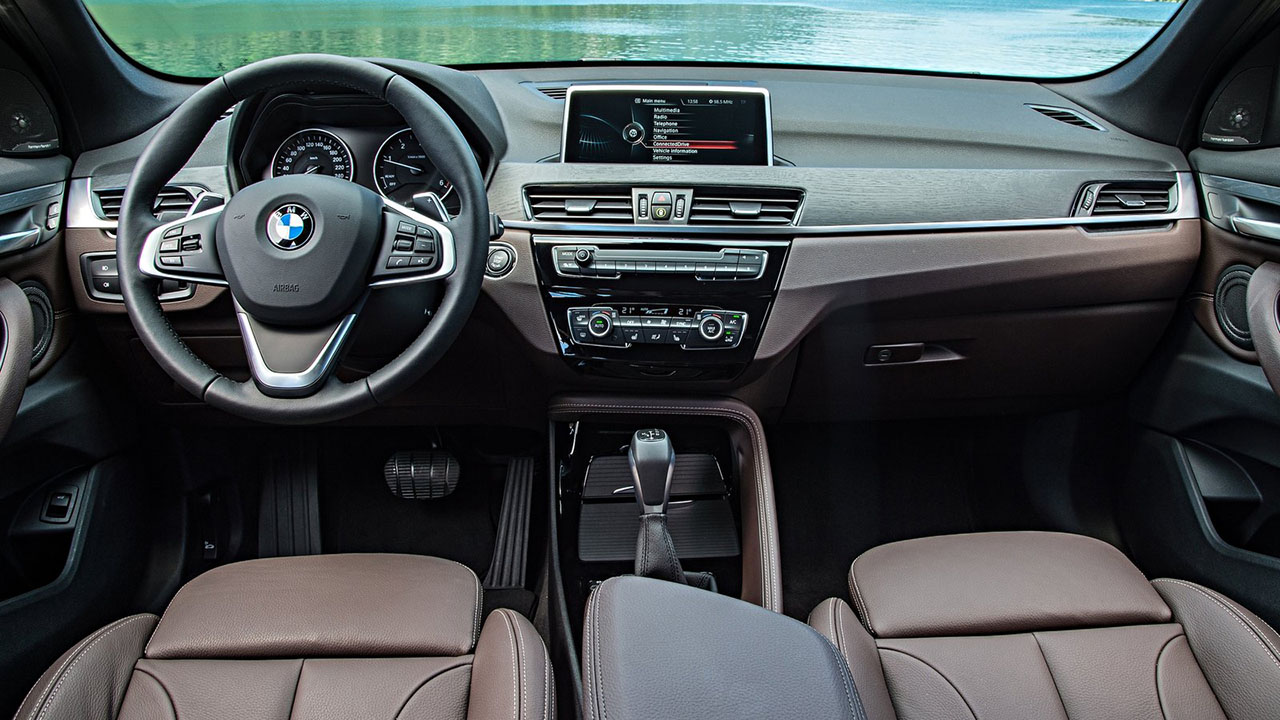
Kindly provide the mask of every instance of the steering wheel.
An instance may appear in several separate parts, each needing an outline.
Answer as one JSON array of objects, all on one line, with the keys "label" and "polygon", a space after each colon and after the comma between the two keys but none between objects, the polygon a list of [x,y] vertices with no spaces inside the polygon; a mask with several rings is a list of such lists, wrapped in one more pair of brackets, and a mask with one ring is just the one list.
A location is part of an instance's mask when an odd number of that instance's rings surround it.
[{"label": "steering wheel", "polygon": [[[195,92],[164,122],[138,159],[122,200],[117,245],[121,289],[128,314],[146,349],[177,383],[211,406],[250,419],[282,423],[322,422],[356,414],[385,402],[427,373],[454,341],[474,307],[482,283],[489,233],[489,212],[482,175],[467,142],[448,114],[419,87],[388,69],[361,60],[318,54],[277,57],[236,69]],[[460,195],[462,211],[454,220],[439,220],[397,204],[357,184],[329,176],[303,175],[278,177],[248,185],[221,206],[202,208],[200,201],[185,218],[161,223],[151,211],[158,192],[180,170],[227,107],[265,91],[339,86],[384,100],[404,118],[433,162]],[[358,380],[344,383],[331,375],[369,294],[389,285],[443,282],[439,310],[407,348],[385,366]],[[220,374],[195,355],[171,326],[158,302],[156,287],[164,279],[229,287],[253,378],[240,382]]]}]

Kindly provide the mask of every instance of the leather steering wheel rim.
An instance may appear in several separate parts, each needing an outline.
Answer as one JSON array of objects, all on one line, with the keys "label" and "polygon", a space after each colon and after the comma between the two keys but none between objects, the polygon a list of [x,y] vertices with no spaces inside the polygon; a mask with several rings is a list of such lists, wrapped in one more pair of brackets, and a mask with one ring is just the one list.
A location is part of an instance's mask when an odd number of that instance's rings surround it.
[{"label": "leather steering wheel rim", "polygon": [[[181,386],[211,406],[248,419],[289,424],[325,422],[353,415],[382,404],[415,382],[435,364],[458,335],[474,307],[482,285],[489,230],[489,212],[482,175],[472,151],[455,123],[437,102],[415,84],[387,69],[366,61],[330,55],[308,54],[267,59],[234,70],[206,85],[183,102],[161,126],[138,159],[122,200],[116,248],[122,293],[128,314],[143,344],[163,369]],[[455,270],[444,280],[438,312],[401,354],[368,376],[346,384],[330,376],[315,393],[304,397],[278,397],[264,394],[253,380],[236,381],[217,372],[192,352],[167,320],[155,293],[159,279],[143,273],[139,265],[147,235],[162,224],[152,213],[153,199],[187,161],[224,111],[237,103],[267,90],[314,88],[330,89],[334,86],[354,90],[385,101],[401,115],[418,138],[430,138],[423,145],[435,166],[452,182],[462,201],[462,214],[445,224],[455,238]]]}]

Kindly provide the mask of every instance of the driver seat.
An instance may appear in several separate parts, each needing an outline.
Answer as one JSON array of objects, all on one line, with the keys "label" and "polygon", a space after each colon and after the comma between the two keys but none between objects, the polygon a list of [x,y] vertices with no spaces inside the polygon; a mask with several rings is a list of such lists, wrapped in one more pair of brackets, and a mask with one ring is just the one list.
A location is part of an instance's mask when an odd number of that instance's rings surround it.
[{"label": "driver seat", "polygon": [[162,616],[135,614],[96,631],[58,659],[27,695],[14,720],[114,719],[253,720],[384,718],[547,720],[554,715],[552,667],[542,640],[528,620],[511,610],[497,609],[481,624],[481,586],[474,573],[460,564],[432,557],[384,554],[355,554],[270,558],[236,563],[212,569],[183,585]]}]

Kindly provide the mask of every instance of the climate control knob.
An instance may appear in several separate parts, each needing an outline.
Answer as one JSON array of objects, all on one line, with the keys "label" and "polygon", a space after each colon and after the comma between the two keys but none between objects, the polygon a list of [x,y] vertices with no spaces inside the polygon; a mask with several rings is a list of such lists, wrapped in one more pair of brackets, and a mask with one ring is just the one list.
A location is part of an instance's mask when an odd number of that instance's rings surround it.
[{"label": "climate control knob", "polygon": [[596,312],[589,317],[588,322],[588,330],[593,337],[603,338],[609,335],[613,329],[613,320],[610,314],[603,312]]},{"label": "climate control knob", "polygon": [[707,341],[714,341],[719,339],[724,333],[724,323],[718,316],[712,315],[708,315],[701,320],[698,327],[700,335]]}]

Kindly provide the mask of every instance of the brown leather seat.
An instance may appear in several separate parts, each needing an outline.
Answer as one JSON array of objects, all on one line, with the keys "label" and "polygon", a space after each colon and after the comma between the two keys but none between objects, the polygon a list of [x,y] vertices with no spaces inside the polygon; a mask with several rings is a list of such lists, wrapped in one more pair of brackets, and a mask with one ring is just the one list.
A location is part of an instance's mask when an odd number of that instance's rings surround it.
[{"label": "brown leather seat", "polygon": [[328,555],[255,560],[219,567],[192,580],[179,591],[161,618],[148,614],[130,616],[98,630],[65,654],[42,676],[20,707],[15,720],[182,718],[186,720],[275,720],[319,718],[501,718],[505,720],[547,719],[554,715],[552,668],[541,638],[527,620],[510,610],[496,610],[481,624],[481,585],[469,568],[442,559],[402,555]]},{"label": "brown leather seat", "polygon": [[857,616],[843,599],[826,600],[814,610],[808,621],[844,653],[869,720],[1072,718],[1244,720],[1280,718],[1280,638],[1263,620],[1224,596],[1194,583],[1165,579],[1149,582],[1115,547],[1095,539],[1058,533],[1021,532],[972,534],[910,540],[876,547],[854,560],[848,581]]}]

